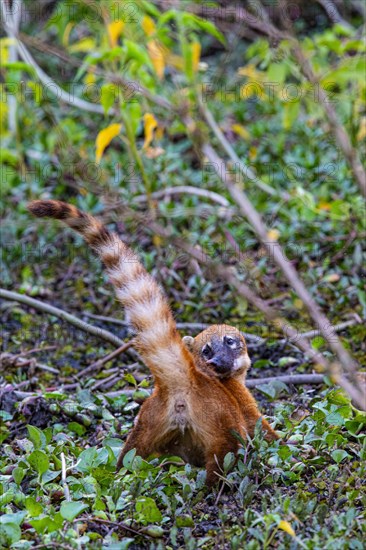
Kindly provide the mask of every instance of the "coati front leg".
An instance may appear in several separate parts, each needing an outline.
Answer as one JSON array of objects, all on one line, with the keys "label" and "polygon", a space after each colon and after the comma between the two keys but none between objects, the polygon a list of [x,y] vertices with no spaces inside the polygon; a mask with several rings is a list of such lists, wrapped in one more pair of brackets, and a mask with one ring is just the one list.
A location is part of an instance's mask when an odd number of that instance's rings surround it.
[{"label": "coati front leg", "polygon": [[220,480],[220,476],[223,467],[224,459],[227,453],[231,452],[236,455],[240,443],[232,436],[228,437],[217,437],[214,444],[209,447],[206,452],[206,461],[205,465],[206,469],[206,485],[211,488],[214,485]]},{"label": "coati front leg", "polygon": [[117,472],[122,467],[124,458],[128,451],[135,448],[137,455],[146,458],[158,451],[158,443],[165,428],[165,414],[166,408],[165,399],[157,391],[145,401],[142,405],[138,416],[135,420],[135,424],[130,432],[118,458],[116,468]]}]

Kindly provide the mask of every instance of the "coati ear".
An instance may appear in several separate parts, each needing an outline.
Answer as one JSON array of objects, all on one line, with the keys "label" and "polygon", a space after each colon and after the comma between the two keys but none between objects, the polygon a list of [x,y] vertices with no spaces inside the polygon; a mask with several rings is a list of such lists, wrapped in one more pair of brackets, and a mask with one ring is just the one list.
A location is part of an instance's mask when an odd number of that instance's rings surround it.
[{"label": "coati ear", "polygon": [[192,336],[184,336],[182,339],[183,342],[187,349],[191,351],[193,349],[194,339]]}]

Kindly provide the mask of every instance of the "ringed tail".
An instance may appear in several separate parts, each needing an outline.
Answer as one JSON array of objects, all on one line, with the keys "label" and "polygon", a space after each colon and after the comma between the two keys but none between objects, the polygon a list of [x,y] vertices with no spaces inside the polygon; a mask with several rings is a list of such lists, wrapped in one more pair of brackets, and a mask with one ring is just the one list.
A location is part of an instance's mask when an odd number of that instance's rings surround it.
[{"label": "ringed tail", "polygon": [[180,385],[189,378],[189,371],[194,368],[192,356],[186,349],[178,332],[170,307],[162,290],[158,284],[142,265],[138,257],[120,238],[115,232],[110,231],[98,220],[92,216],[79,210],[75,206],[56,200],[34,200],[28,204],[28,210],[34,215],[41,218],[46,217],[60,220],[75,231],[82,235],[87,244],[99,255],[105,267],[110,280],[115,289],[118,300],[124,305],[128,320],[136,332],[136,346],[145,363],[161,386],[175,387]]}]

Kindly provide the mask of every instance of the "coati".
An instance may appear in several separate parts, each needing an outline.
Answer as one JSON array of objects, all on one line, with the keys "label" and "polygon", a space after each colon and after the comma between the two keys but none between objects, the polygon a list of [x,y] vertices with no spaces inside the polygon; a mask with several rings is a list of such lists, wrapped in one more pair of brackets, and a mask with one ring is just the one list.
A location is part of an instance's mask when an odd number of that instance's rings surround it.
[{"label": "coati", "polygon": [[[152,276],[147,273],[135,254],[115,233],[110,231],[92,216],[79,210],[75,206],[55,200],[38,200],[30,202],[27,209],[37,217],[48,217],[60,220],[83,236],[88,245],[98,254],[102,261],[119,300],[125,307],[127,318],[136,332],[136,347],[146,365],[154,376],[154,392],[142,405],[136,421],[118,458],[117,469],[121,467],[125,453],[134,448],[141,457],[146,458],[152,454],[174,454],[194,465],[206,467],[206,483],[209,487],[216,482],[225,455],[229,452],[237,453],[239,443],[233,431],[245,439],[247,433],[253,436],[254,426],[261,416],[255,400],[243,383],[243,378],[250,363],[244,338],[236,328],[225,325],[215,325],[204,331],[194,339],[186,338],[184,344],[177,330],[173,316],[164,293]],[[261,419],[269,440],[279,438],[266,421]]]},{"label": "coati", "polygon": [[[251,364],[247,349],[245,338],[237,328],[224,324],[219,325],[212,325],[200,333],[194,338],[190,336],[183,336],[183,342],[193,355],[196,367],[209,376],[217,377],[236,399],[246,420],[246,429],[249,436],[253,437],[257,421],[261,416],[254,398],[245,385],[247,371]],[[265,433],[264,437],[269,442],[280,438],[265,418],[262,417],[262,426]]]}]

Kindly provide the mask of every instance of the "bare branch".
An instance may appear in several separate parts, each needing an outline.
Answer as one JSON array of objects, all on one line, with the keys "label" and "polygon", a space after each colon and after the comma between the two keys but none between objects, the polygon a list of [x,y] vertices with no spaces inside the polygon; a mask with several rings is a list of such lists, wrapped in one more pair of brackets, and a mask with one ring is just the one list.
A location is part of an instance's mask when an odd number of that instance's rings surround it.
[{"label": "bare branch", "polygon": [[61,457],[62,477],[62,484],[64,489],[64,493],[66,501],[71,501],[70,491],[66,480],[66,474],[67,476],[66,469],[66,464],[64,452],[61,452],[60,458]]},{"label": "bare branch", "polygon": [[357,150],[352,147],[352,143],[333,106],[329,100],[325,91],[319,83],[319,79],[315,74],[309,61],[305,56],[298,42],[294,40],[292,50],[295,57],[299,64],[304,75],[313,85],[317,85],[319,101],[323,108],[332,131],[339,146],[343,153],[345,158],[364,197],[366,197],[366,173],[361,161]]},{"label": "bare branch", "polygon": [[38,362],[33,358],[27,359],[19,354],[15,355],[5,352],[0,354],[0,366],[7,368],[11,366],[18,368],[31,367],[58,375],[59,375],[59,370],[56,369],[47,365],[42,364]]},{"label": "bare branch", "polygon": [[[185,185],[183,186],[179,186],[168,188],[158,191],[151,193],[150,198],[154,200],[159,200],[167,196],[174,195],[185,194],[190,195],[194,195],[208,199],[219,204],[224,207],[229,207],[230,205],[228,200],[217,193],[216,192],[192,186]],[[137,203],[141,203],[149,201],[146,195],[140,195],[135,197],[134,197],[133,201]]]},{"label": "bare branch", "polygon": [[348,28],[352,28],[352,26],[344,19],[343,19],[338,10],[336,6],[333,2],[332,0],[317,0],[317,1],[322,7],[327,14],[330,20],[334,23],[342,24],[344,27]]},{"label": "bare branch", "polygon": [[278,191],[270,186],[260,179],[244,161],[240,159],[216,122],[210,111],[206,109],[198,94],[197,97],[201,112],[217,138],[219,143],[229,156],[232,161],[239,169],[243,176],[251,181],[255,185],[263,191],[272,196],[278,196],[285,200],[289,200],[289,194],[284,192]]},{"label": "bare branch", "polygon": [[288,375],[269,377],[254,379],[250,379],[246,380],[246,386],[249,388],[253,388],[263,384],[267,384],[278,381],[287,384],[301,385],[312,384],[316,384],[315,385],[324,383],[324,375],[318,374],[291,374]]},{"label": "bare branch", "polygon": [[120,347],[126,345],[122,340],[110,332],[86,323],[73,315],[65,311],[30,297],[15,292],[0,288],[0,298],[25,304],[38,310],[49,314],[59,318],[71,324],[84,331],[100,338],[116,346]]},{"label": "bare branch", "polygon": [[133,340],[130,341],[121,346],[103,358],[97,361],[91,365],[87,367],[78,373],[77,372],[77,377],[79,378],[94,371],[99,371],[105,364],[114,359],[128,349],[133,345]]}]

